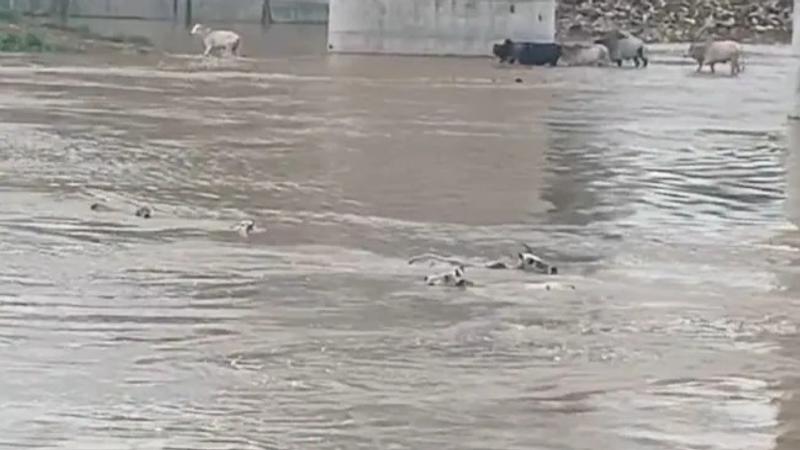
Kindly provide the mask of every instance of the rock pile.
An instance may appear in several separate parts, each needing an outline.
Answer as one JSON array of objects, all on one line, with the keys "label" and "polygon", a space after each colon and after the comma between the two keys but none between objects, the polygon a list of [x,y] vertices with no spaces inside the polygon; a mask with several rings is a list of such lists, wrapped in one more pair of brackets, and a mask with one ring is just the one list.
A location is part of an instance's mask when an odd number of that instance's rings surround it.
[{"label": "rock pile", "polygon": [[593,36],[616,27],[630,31],[648,42],[690,42],[703,25],[709,25],[708,30],[716,36],[735,39],[747,42],[764,42],[791,41],[793,0],[558,0],[557,27],[559,37],[565,38]]}]

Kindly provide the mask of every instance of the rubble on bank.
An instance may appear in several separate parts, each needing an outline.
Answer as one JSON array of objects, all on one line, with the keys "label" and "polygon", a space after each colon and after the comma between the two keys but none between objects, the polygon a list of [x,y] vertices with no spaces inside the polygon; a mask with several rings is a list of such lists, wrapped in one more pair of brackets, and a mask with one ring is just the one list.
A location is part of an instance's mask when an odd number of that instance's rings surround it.
[{"label": "rubble on bank", "polygon": [[687,42],[696,39],[695,33],[706,23],[713,24],[709,29],[716,37],[737,39],[742,42],[763,43],[791,42],[793,0],[569,0],[559,0],[557,12],[557,33],[559,38],[586,38],[614,28],[620,28],[631,32],[648,42]]}]

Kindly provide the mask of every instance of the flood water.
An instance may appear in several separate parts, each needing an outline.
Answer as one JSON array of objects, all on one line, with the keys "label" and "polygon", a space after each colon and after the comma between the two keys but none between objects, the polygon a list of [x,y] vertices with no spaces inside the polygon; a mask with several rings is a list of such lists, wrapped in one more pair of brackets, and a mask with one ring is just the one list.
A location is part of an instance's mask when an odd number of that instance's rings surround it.
[{"label": "flood water", "polygon": [[[163,56],[5,55],[0,56],[0,447],[11,449],[631,449],[798,449],[800,432],[797,270],[795,240],[800,174],[795,139],[787,124],[795,62],[784,48],[754,49],[742,77],[696,75],[667,47],[646,70],[587,68],[497,68],[490,59],[329,56],[314,42],[307,52],[276,50],[279,40],[237,62],[204,63],[192,53]],[[447,267],[406,264],[415,253],[434,252],[475,261],[513,255],[525,241],[559,266],[558,277],[468,267],[467,276],[478,284],[469,290],[426,286],[422,277]],[[230,228],[243,218],[253,218],[267,231],[243,238]],[[133,211],[143,203],[153,207],[152,219],[134,217]],[[575,289],[541,289],[544,280],[574,285]],[[110,210],[92,211],[90,205],[101,200]]]}]

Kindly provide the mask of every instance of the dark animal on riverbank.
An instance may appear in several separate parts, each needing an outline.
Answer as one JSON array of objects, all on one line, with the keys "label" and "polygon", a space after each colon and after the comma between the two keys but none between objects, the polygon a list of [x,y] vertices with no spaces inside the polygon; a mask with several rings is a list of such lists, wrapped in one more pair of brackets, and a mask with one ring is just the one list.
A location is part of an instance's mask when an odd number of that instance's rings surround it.
[{"label": "dark animal on riverbank", "polygon": [[516,62],[522,65],[535,65],[539,66],[544,65],[556,66],[561,55],[561,48],[560,44],[552,43],[536,43],[530,42],[516,43],[509,39],[505,39],[502,44],[493,44],[493,54],[503,63],[513,64]]}]

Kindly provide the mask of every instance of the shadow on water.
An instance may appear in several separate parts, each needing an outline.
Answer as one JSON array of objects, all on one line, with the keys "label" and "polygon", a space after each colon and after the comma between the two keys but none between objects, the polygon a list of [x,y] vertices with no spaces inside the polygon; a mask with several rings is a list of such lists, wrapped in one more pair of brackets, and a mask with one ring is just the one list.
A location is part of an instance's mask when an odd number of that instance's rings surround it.
[{"label": "shadow on water", "polygon": [[[200,62],[170,29],[150,32],[176,45],[167,56],[4,56],[0,69],[0,183],[3,195],[0,277],[0,446],[64,448],[430,448],[664,449],[683,448],[770,449],[792,447],[795,418],[786,399],[796,391],[797,356],[791,353],[798,317],[793,308],[793,251],[765,244],[791,226],[796,166],[784,127],[789,57],[782,51],[755,53],[745,77],[693,77],[691,66],[653,63],[647,70],[494,68],[490,60],[337,56],[317,52],[321,39],[306,27],[268,30],[248,60]],[[576,290],[544,290],[539,276],[468,268],[479,286],[466,290],[428,288],[421,279],[437,267],[407,265],[407,257],[427,250],[469,258],[494,258],[515,252],[520,241],[530,243],[563,269],[558,279],[576,285]],[[268,230],[244,240],[230,228],[247,216]],[[136,218],[132,211],[145,202],[155,209],[151,219]],[[89,211],[94,201],[103,201],[109,210]]]}]

